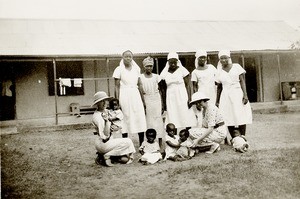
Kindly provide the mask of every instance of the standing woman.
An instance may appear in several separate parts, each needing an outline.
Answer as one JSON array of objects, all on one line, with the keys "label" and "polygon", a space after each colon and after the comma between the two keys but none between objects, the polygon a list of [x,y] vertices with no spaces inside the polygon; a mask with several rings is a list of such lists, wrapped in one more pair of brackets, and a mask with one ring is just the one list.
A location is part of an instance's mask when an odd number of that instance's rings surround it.
[{"label": "standing woman", "polygon": [[218,85],[217,94],[217,98],[216,105],[218,105],[221,112],[224,117],[225,123],[232,137],[235,127],[238,127],[242,135],[246,135],[246,124],[252,124],[252,113],[246,90],[245,77],[246,71],[238,64],[232,62],[229,51],[220,51],[219,54],[220,64],[221,64],[218,68],[217,80],[220,84]]},{"label": "standing woman", "polygon": [[217,70],[213,65],[209,64],[207,64],[207,52],[202,50],[196,52],[195,57],[195,69],[192,71],[191,76],[191,80],[193,84],[193,93],[200,91],[207,95],[210,99],[211,104],[216,102],[216,83],[215,81]]},{"label": "standing woman", "polygon": [[108,118],[108,111],[106,110],[107,104],[107,100],[110,99],[105,92],[99,91],[94,95],[94,99],[93,106],[97,106],[97,110],[94,112],[92,122],[96,129],[97,133],[97,138],[95,142],[95,147],[98,153],[98,157],[96,159],[96,163],[98,164],[100,163],[100,159],[99,155],[102,156],[104,157],[105,164],[108,166],[113,166],[111,162],[111,156],[118,156],[123,163],[131,163],[133,160],[133,154],[135,150],[132,140],[128,138],[116,138],[114,139],[111,133],[113,127],[111,127],[111,123]]},{"label": "standing woman", "polygon": [[150,57],[148,57],[143,60],[144,71],[146,71],[141,75],[141,79],[143,87],[145,104],[146,104],[146,115],[147,129],[154,129],[156,130],[159,143],[160,149],[162,149],[162,139],[164,136],[164,131],[162,115],[162,101],[160,85],[161,79],[159,75],[152,73],[153,68],[154,64],[154,59]]},{"label": "standing woman", "polygon": [[[114,70],[113,76],[115,80],[115,97],[120,100],[120,105],[124,115],[124,125],[123,132],[134,133],[138,133],[139,137],[139,144],[141,145],[144,139],[144,133],[146,130],[146,122],[144,106],[145,107],[141,81],[140,78],[140,68],[133,59],[133,53],[129,50],[122,53],[122,59],[119,66]],[[128,135],[127,133],[123,133],[123,137],[127,137]]]},{"label": "standing woman", "polygon": [[188,104],[190,100],[191,95],[189,81],[189,71],[184,67],[182,65],[176,52],[170,52],[167,57],[167,62],[165,67],[160,75],[163,80],[165,80],[166,86],[166,107],[167,111],[165,124],[172,123],[178,128],[182,128],[191,127],[196,125],[196,118],[194,113],[192,109],[189,109]]}]

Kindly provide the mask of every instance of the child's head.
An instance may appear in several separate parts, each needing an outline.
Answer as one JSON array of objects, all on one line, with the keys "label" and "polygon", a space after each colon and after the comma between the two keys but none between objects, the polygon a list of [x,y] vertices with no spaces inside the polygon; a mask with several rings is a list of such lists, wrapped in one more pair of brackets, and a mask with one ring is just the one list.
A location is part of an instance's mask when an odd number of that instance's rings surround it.
[{"label": "child's head", "polygon": [[176,135],[176,128],[174,124],[172,123],[168,123],[166,126],[166,132],[167,132],[169,136],[173,136]]},{"label": "child's head", "polygon": [[189,136],[189,131],[186,129],[184,129],[180,131],[179,134],[180,140],[183,142],[187,140]]},{"label": "child's head", "polygon": [[147,140],[149,143],[153,143],[156,138],[156,135],[157,133],[155,129],[147,129],[146,132],[146,136]]},{"label": "child's head", "polygon": [[111,99],[113,100],[110,100],[109,104],[109,108],[112,110],[116,110],[120,108],[119,105],[119,100],[115,98]]},{"label": "child's head", "polygon": [[233,137],[237,137],[241,135],[240,131],[237,129],[236,128],[233,132]]}]

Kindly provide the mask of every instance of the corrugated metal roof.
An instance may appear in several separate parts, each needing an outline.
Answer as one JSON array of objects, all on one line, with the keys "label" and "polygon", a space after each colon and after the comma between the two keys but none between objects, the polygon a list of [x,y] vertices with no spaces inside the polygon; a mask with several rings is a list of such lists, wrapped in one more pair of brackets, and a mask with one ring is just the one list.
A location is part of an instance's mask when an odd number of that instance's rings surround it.
[{"label": "corrugated metal roof", "polygon": [[165,53],[170,51],[185,52],[193,52],[199,49],[204,49],[210,51],[217,51],[221,49],[238,50],[242,50],[289,49],[292,43],[300,39],[300,32],[292,28],[282,21],[115,21],[81,20],[50,20],[18,19],[0,19],[0,55],[97,55],[121,54],[124,50],[130,49],[135,53]]}]

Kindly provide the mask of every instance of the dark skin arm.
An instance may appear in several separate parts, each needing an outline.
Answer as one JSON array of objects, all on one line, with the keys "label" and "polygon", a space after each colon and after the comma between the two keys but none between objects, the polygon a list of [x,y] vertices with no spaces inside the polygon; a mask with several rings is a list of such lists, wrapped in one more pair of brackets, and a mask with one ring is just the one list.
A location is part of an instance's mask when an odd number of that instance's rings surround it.
[{"label": "dark skin arm", "polygon": [[193,87],[193,93],[197,92],[198,90],[198,85],[196,81],[192,81]]},{"label": "dark skin arm", "polygon": [[167,86],[165,80],[161,80],[158,84],[161,95],[162,101],[162,106],[163,110],[167,110],[166,103],[166,94]]},{"label": "dark skin arm", "polygon": [[165,141],[167,142],[165,143],[171,147],[178,147],[176,148],[180,147],[180,142],[179,144],[175,144],[169,141]]},{"label": "dark skin arm", "polygon": [[246,88],[245,78],[245,74],[244,73],[240,75],[239,76],[240,83],[243,93],[243,97],[242,101],[244,105],[248,103],[248,98]]},{"label": "dark skin arm", "polygon": [[115,98],[118,99],[119,99],[120,87],[120,79],[115,78]]},{"label": "dark skin arm", "polygon": [[217,83],[217,91],[216,102],[216,106],[219,107],[220,96],[222,91],[222,84],[221,83]]},{"label": "dark skin arm", "polygon": [[188,75],[184,77],[184,81],[188,96],[188,103],[187,101],[188,105],[191,100],[191,92],[190,85],[189,81],[190,83],[189,79],[190,81],[189,75]]}]

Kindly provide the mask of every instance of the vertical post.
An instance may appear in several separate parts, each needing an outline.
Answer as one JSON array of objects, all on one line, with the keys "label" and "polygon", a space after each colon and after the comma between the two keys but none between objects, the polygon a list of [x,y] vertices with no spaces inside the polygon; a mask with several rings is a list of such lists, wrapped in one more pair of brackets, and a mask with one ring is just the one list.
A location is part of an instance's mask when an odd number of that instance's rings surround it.
[{"label": "vertical post", "polygon": [[159,73],[159,67],[158,62],[158,58],[155,58],[156,66],[156,70],[158,75]]},{"label": "vertical post", "polygon": [[110,86],[109,71],[109,58],[106,58],[106,68],[107,82],[108,92],[108,96],[110,96]]},{"label": "vertical post", "polygon": [[281,81],[281,70],[280,61],[280,57],[278,53],[277,55],[277,59],[278,67],[278,71],[279,85],[280,99],[282,105],[283,103],[282,88]]},{"label": "vertical post", "polygon": [[245,70],[245,59],[243,54],[241,55],[242,61],[242,66]]},{"label": "vertical post", "polygon": [[58,99],[57,92],[57,85],[56,70],[56,62],[54,58],[53,60],[53,64],[54,78],[53,76],[54,80],[54,86],[55,102],[55,124],[58,125],[58,110],[57,103]]},{"label": "vertical post", "polygon": [[[97,78],[98,74],[97,76],[98,73],[97,60],[94,60],[94,78]],[[96,80],[94,80],[95,94],[98,90],[98,81]]]},{"label": "vertical post", "polygon": [[263,96],[263,87],[262,74],[261,59],[260,55],[259,57],[258,55],[258,77],[259,85],[258,83],[259,93],[259,101],[262,102],[264,101]]}]

